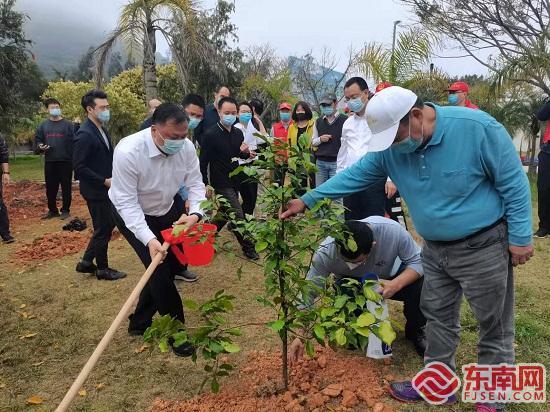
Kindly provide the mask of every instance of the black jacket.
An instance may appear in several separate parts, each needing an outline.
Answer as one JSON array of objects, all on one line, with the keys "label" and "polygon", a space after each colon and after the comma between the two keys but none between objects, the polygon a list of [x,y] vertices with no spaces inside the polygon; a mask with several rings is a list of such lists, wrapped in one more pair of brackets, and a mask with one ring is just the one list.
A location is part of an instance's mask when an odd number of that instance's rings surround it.
[{"label": "black jacket", "polygon": [[80,180],[80,194],[87,200],[108,200],[108,189],[104,184],[105,179],[112,177],[113,149],[109,135],[105,129],[103,129],[107,137],[109,144],[108,149],[99,130],[94,123],[87,118],[80,127],[75,137],[73,163],[76,179]]},{"label": "black jacket", "polygon": [[213,126],[218,123],[220,119],[217,111],[213,104],[210,104],[205,107],[203,118],[202,120],[193,132],[193,136],[195,140],[201,147],[204,134]]},{"label": "black jacket", "polygon": [[229,177],[230,173],[234,171],[238,166],[238,162],[233,159],[238,158],[247,159],[249,155],[241,152],[240,147],[244,140],[244,136],[241,130],[233,127],[229,133],[219,122],[206,131],[200,153],[200,166],[203,177],[203,180],[206,185],[210,184],[214,189],[229,188],[238,188],[238,178],[235,176]]},{"label": "black jacket", "polygon": [[538,120],[541,121],[545,121],[550,120],[550,101],[547,101],[541,108],[538,112],[537,115]]}]

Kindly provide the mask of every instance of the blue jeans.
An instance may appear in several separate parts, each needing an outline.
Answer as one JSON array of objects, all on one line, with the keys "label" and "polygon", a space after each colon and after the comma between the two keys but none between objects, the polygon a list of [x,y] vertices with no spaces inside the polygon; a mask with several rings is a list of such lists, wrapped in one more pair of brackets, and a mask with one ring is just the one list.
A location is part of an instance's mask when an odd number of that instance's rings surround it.
[{"label": "blue jeans", "polygon": [[315,175],[315,183],[317,187],[325,182],[336,174],[336,161],[325,161],[317,159],[316,164],[318,170]]}]

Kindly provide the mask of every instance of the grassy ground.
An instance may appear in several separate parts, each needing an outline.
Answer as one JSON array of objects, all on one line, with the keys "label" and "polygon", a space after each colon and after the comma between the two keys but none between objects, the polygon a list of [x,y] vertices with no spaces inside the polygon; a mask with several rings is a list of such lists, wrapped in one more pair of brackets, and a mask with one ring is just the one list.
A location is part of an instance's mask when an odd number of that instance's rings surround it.
[{"label": "grassy ground", "polygon": [[10,156],[10,173],[13,181],[29,180],[40,181],[44,181],[44,161],[43,156],[35,155],[19,155],[15,157]]},{"label": "grassy ground", "polygon": [[[10,245],[0,245],[0,318],[3,324],[0,339],[0,411],[53,410],[108,327],[144,270],[125,240],[112,241],[110,248],[112,266],[130,273],[126,279],[115,282],[101,282],[73,271],[79,255],[66,256],[52,261],[35,262],[34,267],[26,267],[17,262],[10,262],[10,256],[17,247],[45,233],[60,230],[60,221],[32,222],[20,228],[17,243]],[[124,325],[118,332],[84,386],[87,393],[74,401],[73,411],[147,411],[156,395],[168,399],[187,398],[195,393],[202,378],[201,368],[188,360],[147,350],[140,352],[142,340],[127,336]],[[547,265],[550,260],[550,239],[536,240],[536,256],[529,264],[516,269],[517,301],[516,306],[517,360],[523,362],[542,362],[550,365],[550,272]],[[246,261],[241,281],[234,275],[242,261],[218,257],[211,266],[196,269],[201,278],[196,284],[182,284],[182,296],[201,301],[221,287],[238,297],[237,310],[230,316],[238,323],[264,321],[271,316],[254,298],[263,291],[263,277],[260,268]],[[421,361],[407,342],[400,335],[394,347],[393,375],[398,378],[410,377],[421,368]],[[475,320],[465,304],[462,319],[463,328],[458,356],[458,364],[475,361],[477,336]],[[244,350],[277,348],[277,339],[264,328],[249,328],[240,342]],[[510,408],[519,411],[546,411],[548,406],[523,405]],[[27,176],[32,167],[24,168],[24,160],[16,163],[14,176]],[[44,403],[30,408],[24,404],[30,396],[39,396]],[[400,304],[391,304],[392,314],[398,320],[402,321]],[[419,411],[435,409],[420,405],[401,407],[406,411]],[[472,410],[471,405],[458,405],[451,410]],[[190,312],[186,318],[190,325],[196,320]],[[32,164],[37,160],[26,160]],[[242,354],[236,361],[242,361]]]}]

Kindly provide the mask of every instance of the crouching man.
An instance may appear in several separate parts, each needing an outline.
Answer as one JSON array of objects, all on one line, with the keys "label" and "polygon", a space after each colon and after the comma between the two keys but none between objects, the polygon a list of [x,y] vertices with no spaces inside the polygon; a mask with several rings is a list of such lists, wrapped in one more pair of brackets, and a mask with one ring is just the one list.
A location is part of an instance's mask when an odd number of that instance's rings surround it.
[{"label": "crouching man", "polygon": [[[423,356],[425,349],[425,338],[424,327],[427,322],[419,307],[423,280],[423,271],[420,254],[421,250],[410,234],[398,222],[379,216],[371,216],[359,221],[351,220],[345,222],[345,226],[357,244],[357,251],[349,251],[344,244],[330,237],[324,240],[314,255],[307,279],[322,289],[329,274],[334,274],[337,279],[348,278],[359,279],[367,274],[377,275],[383,286],[382,294],[383,298],[404,301],[404,315],[406,319],[405,333],[407,338],[412,341],[418,354]],[[290,346],[289,355],[291,363],[297,360],[303,355],[303,344],[297,337]],[[397,259],[401,262],[398,270],[392,270]],[[315,296],[310,295],[308,300],[312,301]]]},{"label": "crouching man", "polygon": [[[206,199],[205,190],[194,145],[187,139],[189,118],[179,106],[171,103],[164,103],[157,107],[152,117],[152,126],[121,140],[114,151],[113,176],[109,196],[116,210],[115,217],[120,225],[121,232],[135,251],[146,268],[157,254],[162,252],[166,255],[164,260],[156,269],[141,293],[135,311],[131,316],[128,330],[131,335],[142,335],[152,322],[152,318],[157,311],[161,315],[168,314],[184,323],[184,313],[181,299],[174,284],[174,275],[180,266],[171,251],[163,252],[161,247],[162,237],[160,232],[177,224],[194,224],[200,220],[203,213],[199,204]],[[181,210],[173,201],[181,186],[188,188],[189,214],[180,214]],[[187,343],[172,349],[179,356],[191,356],[194,349]]]}]

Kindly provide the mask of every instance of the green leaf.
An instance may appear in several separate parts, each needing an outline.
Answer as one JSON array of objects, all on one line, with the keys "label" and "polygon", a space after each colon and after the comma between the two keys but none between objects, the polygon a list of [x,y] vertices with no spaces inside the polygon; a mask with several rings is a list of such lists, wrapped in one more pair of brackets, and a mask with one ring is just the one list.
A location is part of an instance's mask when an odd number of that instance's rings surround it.
[{"label": "green leaf", "polygon": [[218,393],[220,388],[220,386],[218,380],[214,377],[212,380],[211,385],[211,389],[213,393]]},{"label": "green leaf", "polygon": [[375,309],[375,314],[379,317],[381,317],[383,313],[384,309],[384,308],[380,306]]},{"label": "green leaf", "polygon": [[350,301],[346,303],[346,308],[349,314],[354,313],[354,312],[358,307],[356,303],[351,301]]},{"label": "green leaf", "polygon": [[365,297],[361,295],[357,295],[355,298],[355,302],[359,307],[363,308],[366,302],[366,301]]},{"label": "green leaf", "polygon": [[365,312],[360,315],[357,319],[357,325],[360,327],[366,327],[371,325],[375,323],[377,321],[376,320],[375,316],[368,312]]},{"label": "green leaf", "polygon": [[339,309],[341,309],[349,299],[349,296],[345,295],[339,295],[341,296],[337,296],[334,302],[334,308]]},{"label": "green leaf", "polygon": [[285,324],[284,320],[276,320],[278,321],[269,322],[267,325],[269,328],[276,332],[278,332],[283,329],[283,328]]},{"label": "green leaf", "polygon": [[185,307],[191,310],[197,310],[199,306],[197,302],[193,300],[189,299],[184,299],[182,300],[184,307]]},{"label": "green leaf", "polygon": [[169,346],[167,340],[168,339],[161,339],[158,344],[159,348],[162,353],[164,353],[168,352],[169,348]]},{"label": "green leaf", "polygon": [[183,230],[184,231],[187,227],[187,225],[181,224],[173,227],[172,232],[172,236],[175,237],[179,236]]},{"label": "green leaf", "polygon": [[379,293],[375,292],[372,288],[365,285],[363,288],[363,293],[367,300],[378,302],[382,299],[382,297]]},{"label": "green leaf", "polygon": [[241,336],[241,330],[237,327],[236,327],[226,330],[227,333],[234,336]]},{"label": "green leaf", "polygon": [[349,237],[346,242],[347,248],[349,251],[353,252],[357,251],[358,246],[357,245],[356,241],[351,237]]},{"label": "green leaf", "polygon": [[320,324],[316,324],[313,330],[315,335],[319,340],[323,340],[325,337],[325,330]]},{"label": "green leaf", "polygon": [[353,328],[356,333],[365,337],[368,337],[371,331],[370,330],[368,327],[365,327],[353,326]]},{"label": "green leaf", "polygon": [[390,322],[388,321],[383,321],[379,326],[379,327],[374,329],[373,331],[382,341],[388,345],[391,345],[395,339],[396,338],[396,334],[392,327]]},{"label": "green leaf", "polygon": [[223,341],[221,342],[220,342],[225,351],[229,353],[235,353],[240,351],[240,347],[236,344],[231,342]]},{"label": "green leaf", "polygon": [[264,241],[258,241],[255,246],[255,249],[257,253],[259,253],[266,249],[268,246],[268,242]]},{"label": "green leaf", "polygon": [[236,274],[239,281],[241,280],[242,274],[242,266],[237,269],[237,273]]},{"label": "green leaf", "polygon": [[315,355],[315,353],[312,341],[311,340],[307,340],[305,344],[305,347],[307,355],[311,358]]},{"label": "green leaf", "polygon": [[346,344],[347,340],[346,336],[345,335],[345,329],[343,328],[339,328],[335,333],[335,338],[336,342],[339,346],[343,346]]},{"label": "green leaf", "polygon": [[220,369],[230,371],[234,369],[233,365],[225,363],[219,366]]}]

